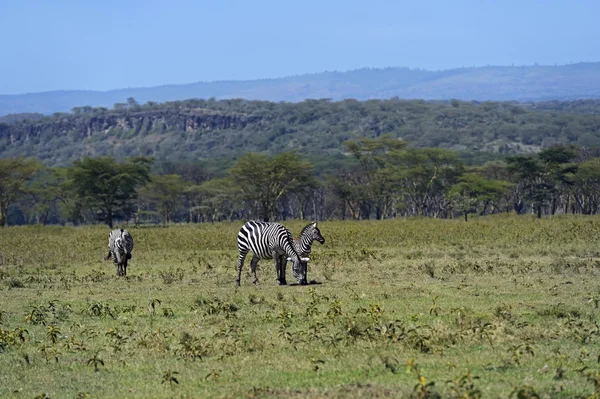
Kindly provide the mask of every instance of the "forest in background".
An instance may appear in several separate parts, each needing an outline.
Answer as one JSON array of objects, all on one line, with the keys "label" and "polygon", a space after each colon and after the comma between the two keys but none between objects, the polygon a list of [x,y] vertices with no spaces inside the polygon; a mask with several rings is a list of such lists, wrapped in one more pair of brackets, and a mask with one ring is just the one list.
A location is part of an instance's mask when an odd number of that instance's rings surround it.
[{"label": "forest in background", "polygon": [[114,223],[154,224],[159,223],[190,223],[258,219],[269,221],[292,219],[381,219],[411,216],[442,218],[464,217],[466,222],[469,214],[483,215],[505,212],[534,213],[538,216],[560,214],[597,214],[600,204],[600,152],[596,149],[566,145],[551,146],[535,154],[519,154],[478,166],[467,166],[454,151],[440,148],[417,148],[388,134],[374,139],[364,138],[344,142],[344,151],[348,154],[335,164],[316,164],[294,151],[272,155],[249,152],[238,158],[226,169],[210,163],[184,160],[177,162],[135,156],[122,161],[109,157],[84,157],[68,167],[47,167],[32,158],[0,158],[0,224],[86,224],[102,222],[112,227]]},{"label": "forest in background", "polygon": [[555,144],[571,144],[584,147],[600,145],[600,100],[558,101],[539,103],[483,102],[402,100],[398,99],[359,101],[308,100],[300,103],[278,103],[262,101],[200,99],[165,103],[140,104],[132,97],[127,102],[115,104],[112,109],[86,106],[73,108],[72,113],[59,113],[52,116],[33,114],[4,116],[0,121],[0,158],[17,157],[34,157],[48,166],[67,166],[84,156],[113,156],[120,160],[135,156],[144,156],[166,161],[209,160],[226,168],[237,157],[248,152],[275,154],[283,152],[297,152],[316,162],[346,153],[343,145],[344,141],[379,137],[386,134],[403,140],[418,148],[435,147],[457,151],[468,164],[481,164],[489,160],[501,158],[508,154],[534,153]]}]

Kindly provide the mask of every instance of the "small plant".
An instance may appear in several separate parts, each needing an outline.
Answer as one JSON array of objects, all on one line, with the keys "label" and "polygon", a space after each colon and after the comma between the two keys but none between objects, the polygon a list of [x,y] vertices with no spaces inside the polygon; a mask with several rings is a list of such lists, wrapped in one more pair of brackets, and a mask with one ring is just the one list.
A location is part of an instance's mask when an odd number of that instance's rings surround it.
[{"label": "small plant", "polygon": [[342,315],[342,306],[341,301],[337,300],[330,303],[329,309],[327,312],[327,316],[333,323],[340,316]]},{"label": "small plant", "polygon": [[205,380],[211,379],[214,381],[216,381],[220,376],[220,374],[221,370],[212,369],[205,377]]},{"label": "small plant", "polygon": [[535,388],[529,385],[525,384],[525,385],[516,386],[510,394],[509,398],[524,399],[540,399],[540,396]]},{"label": "small plant", "polygon": [[178,351],[181,358],[187,360],[200,360],[207,354],[208,350],[208,345],[199,341],[198,339],[194,338],[188,333],[184,333],[180,341],[181,348]]},{"label": "small plant", "polygon": [[58,338],[60,334],[60,330],[57,326],[52,324],[47,327],[47,336],[51,341],[54,345],[58,340]]},{"label": "small plant", "polygon": [[117,311],[108,304],[98,302],[94,302],[89,304],[87,310],[87,314],[91,316],[98,317],[102,317],[104,318],[108,316],[114,319],[117,317]]},{"label": "small plant", "polygon": [[507,350],[511,357],[511,359],[515,364],[520,365],[522,357],[527,354],[531,355],[532,357],[535,356],[533,347],[528,343],[523,344],[513,345]]},{"label": "small plant", "polygon": [[400,368],[400,363],[396,358],[387,356],[386,357],[382,357],[381,359],[386,369],[391,371],[394,374],[398,372]]},{"label": "small plant", "polygon": [[16,278],[12,277],[6,283],[9,289],[22,288],[26,287],[25,286],[24,283],[20,280]]},{"label": "small plant", "polygon": [[39,347],[39,351],[44,355],[46,362],[50,362],[50,359],[54,359],[57,364],[59,360],[59,357],[60,353],[59,349],[53,346],[47,345],[42,345]]},{"label": "small plant", "polygon": [[428,276],[433,279],[435,278],[435,268],[432,262],[427,262],[422,265],[423,269]]},{"label": "small plant", "polygon": [[432,315],[438,316],[439,315],[441,311],[437,304],[437,300],[439,296],[435,296],[432,300],[432,306],[429,311],[429,314]]},{"label": "small plant", "polygon": [[177,378],[176,377],[177,374],[180,374],[176,371],[167,370],[163,375],[161,384],[167,383],[169,384],[171,388],[173,388],[173,384],[179,384],[179,382]]},{"label": "small plant", "polygon": [[90,359],[88,359],[87,364],[88,366],[92,366],[93,367],[95,372],[99,372],[99,366],[103,366],[104,368],[105,364],[104,362],[99,356],[99,351],[96,351]]},{"label": "small plant", "polygon": [[411,394],[411,398],[418,399],[440,399],[441,397],[437,392],[433,390],[434,384],[435,386],[435,381],[428,382],[427,379],[418,365],[414,361],[414,359],[408,359],[406,369],[408,373],[415,372],[418,382],[413,388],[413,393]]},{"label": "small plant", "polygon": [[291,342],[292,340],[292,335],[289,329],[294,318],[294,316],[292,312],[286,309],[284,309],[279,313],[278,317],[280,324],[278,331],[280,337],[284,338],[286,341]]},{"label": "small plant", "polygon": [[152,329],[153,328],[155,313],[156,315],[156,310],[162,303],[160,299],[154,298],[149,301],[148,305],[148,309],[150,313],[150,328]]},{"label": "small plant", "polygon": [[36,305],[31,306],[31,311],[27,314],[25,318],[25,322],[30,323],[36,325],[46,325],[49,316],[47,310],[44,306]]},{"label": "small plant", "polygon": [[600,293],[595,293],[597,294],[590,294],[590,296],[587,302],[589,304],[594,304],[594,308],[599,308],[600,300]]},{"label": "small plant", "polygon": [[447,382],[448,385],[450,385],[451,397],[458,399],[477,399],[481,398],[481,391],[475,387],[475,380],[480,378],[477,376],[472,376],[468,370],[464,375],[458,377],[453,380]]},{"label": "small plant", "polygon": [[175,316],[173,309],[169,307],[162,308],[163,316],[169,318],[174,318]]},{"label": "small plant", "polygon": [[320,370],[321,366],[319,365],[325,364],[325,361],[321,359],[315,358],[311,358],[312,368],[315,373],[316,373]]}]

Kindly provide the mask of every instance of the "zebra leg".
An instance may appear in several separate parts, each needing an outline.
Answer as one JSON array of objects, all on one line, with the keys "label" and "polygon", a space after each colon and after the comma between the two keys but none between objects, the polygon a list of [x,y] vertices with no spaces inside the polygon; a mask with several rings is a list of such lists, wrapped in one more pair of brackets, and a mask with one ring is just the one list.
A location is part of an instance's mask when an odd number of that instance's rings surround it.
[{"label": "zebra leg", "polygon": [[108,254],[104,259],[105,261],[109,260],[112,256],[112,253],[109,249]]},{"label": "zebra leg", "polygon": [[126,256],[123,262],[122,271],[122,276],[126,276],[127,263],[129,258],[127,257]]},{"label": "zebra leg", "polygon": [[276,279],[278,283],[280,280],[280,257],[276,255],[274,258],[275,267],[276,275]]},{"label": "zebra leg", "polygon": [[116,256],[113,256],[113,261],[115,265],[116,269],[116,275],[119,276],[120,276],[120,265],[118,261]]},{"label": "zebra leg", "polygon": [[244,249],[240,248],[239,250],[238,265],[236,284],[237,288],[238,287],[240,286],[242,269],[245,258],[248,252],[248,249]]},{"label": "zebra leg", "polygon": [[258,280],[256,271],[258,262],[259,262],[259,258],[255,255],[252,256],[250,267],[251,265],[251,269],[253,276],[253,282],[254,284],[258,284],[259,281]]},{"label": "zebra leg", "polygon": [[278,278],[280,286],[281,285],[287,285],[286,276],[286,271],[287,259],[285,255],[283,256],[279,256],[279,273]]}]

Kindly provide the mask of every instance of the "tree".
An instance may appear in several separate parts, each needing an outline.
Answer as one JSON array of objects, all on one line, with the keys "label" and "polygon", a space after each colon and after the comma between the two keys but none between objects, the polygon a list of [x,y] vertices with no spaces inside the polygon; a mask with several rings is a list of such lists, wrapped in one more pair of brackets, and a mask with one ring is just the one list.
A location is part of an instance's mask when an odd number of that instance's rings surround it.
[{"label": "tree", "polygon": [[143,188],[147,192],[146,196],[157,202],[159,208],[164,222],[165,224],[169,223],[172,219],[177,206],[186,187],[186,182],[180,175],[154,175],[149,183]]},{"label": "tree", "polygon": [[202,214],[205,221],[215,222],[225,219],[231,220],[232,216],[239,208],[239,189],[231,178],[223,178],[219,179],[213,179],[205,182],[198,186],[195,186],[195,190],[200,198],[199,205],[194,210]]},{"label": "tree", "polygon": [[402,156],[402,165],[399,170],[408,204],[414,209],[414,213],[418,215],[437,217],[440,213],[444,212],[450,204],[445,195],[448,190],[456,181],[457,177],[463,173],[463,165],[457,158],[456,153],[445,149],[437,148],[408,148]]},{"label": "tree", "polygon": [[50,213],[56,209],[56,203],[61,197],[61,186],[65,178],[59,169],[47,168],[40,173],[25,186],[24,191],[30,202],[30,210],[36,217],[36,223],[47,224]]},{"label": "tree", "polygon": [[[363,138],[356,141],[348,141],[344,143],[345,149],[349,152],[358,160],[363,172],[365,183],[362,188],[369,204],[368,208],[375,207],[376,219],[381,219],[387,215],[394,201],[400,186],[400,176],[397,169],[407,143],[388,135],[384,135],[375,139]],[[344,185],[336,184],[335,187],[339,189]],[[364,216],[369,217],[368,212]]]},{"label": "tree", "polygon": [[0,227],[5,227],[7,216],[9,206],[22,191],[24,183],[43,167],[38,161],[30,159],[18,158],[10,158],[6,159],[0,159]]},{"label": "tree", "polygon": [[488,180],[476,173],[466,173],[458,179],[458,183],[451,187],[450,194],[454,196],[455,202],[460,210],[463,212],[465,221],[468,221],[468,213],[477,208],[482,202],[485,203],[500,197],[509,187],[510,183],[498,180]]},{"label": "tree", "polygon": [[310,181],[312,164],[303,160],[296,153],[283,153],[275,156],[253,153],[247,153],[241,157],[230,170],[231,177],[241,190],[244,200],[249,201],[255,204],[256,211],[264,221],[268,221],[276,215],[277,206],[282,197],[301,189]]},{"label": "tree", "polygon": [[74,191],[83,199],[87,206],[96,211],[99,219],[106,223],[109,227],[113,228],[113,220],[114,216],[127,215],[130,211],[130,201],[136,198],[138,187],[142,186],[150,180],[149,172],[151,160],[143,157],[133,158],[125,162],[121,163],[110,157],[100,157],[94,158],[86,157],[81,160],[75,161],[69,172],[69,176],[72,181]]}]

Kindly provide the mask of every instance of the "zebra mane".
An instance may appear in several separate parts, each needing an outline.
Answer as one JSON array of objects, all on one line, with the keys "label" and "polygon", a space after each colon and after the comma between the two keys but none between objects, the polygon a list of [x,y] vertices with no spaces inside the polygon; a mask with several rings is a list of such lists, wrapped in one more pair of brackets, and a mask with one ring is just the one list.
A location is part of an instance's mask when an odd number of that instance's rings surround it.
[{"label": "zebra mane", "polygon": [[313,226],[314,222],[311,222],[311,223],[305,226],[301,231],[298,238],[300,239],[305,232]]}]

